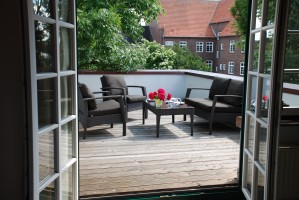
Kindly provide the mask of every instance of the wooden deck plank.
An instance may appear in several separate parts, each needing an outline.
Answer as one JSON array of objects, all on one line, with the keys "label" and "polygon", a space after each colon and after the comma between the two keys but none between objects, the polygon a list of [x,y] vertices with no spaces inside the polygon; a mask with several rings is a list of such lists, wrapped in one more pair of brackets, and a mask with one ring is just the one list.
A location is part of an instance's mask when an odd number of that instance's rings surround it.
[{"label": "wooden deck plank", "polygon": [[109,125],[104,125],[88,129],[87,137],[84,141],[81,137],[79,145],[80,166],[80,196],[91,195],[104,195],[116,193],[146,191],[165,189],[173,189],[211,185],[223,184],[236,181],[239,161],[239,134],[238,130],[221,125],[215,125],[213,135],[208,135],[208,125],[201,119],[195,116],[194,137],[190,136],[190,123],[189,119],[185,122],[181,116],[176,116],[176,121],[173,125],[171,122],[171,116],[162,116],[161,121],[160,138],[156,138],[155,116],[149,111],[149,117],[146,121],[145,125],[142,126],[141,111],[129,112],[129,121],[127,125],[127,136],[122,136],[122,126],[119,124],[115,124],[112,130]]}]

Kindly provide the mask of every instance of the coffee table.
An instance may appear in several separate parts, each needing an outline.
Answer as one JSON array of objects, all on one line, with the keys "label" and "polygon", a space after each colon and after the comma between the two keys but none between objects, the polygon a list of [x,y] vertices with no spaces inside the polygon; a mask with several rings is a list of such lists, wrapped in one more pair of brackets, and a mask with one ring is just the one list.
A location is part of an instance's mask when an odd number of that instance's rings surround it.
[{"label": "coffee table", "polygon": [[[147,113],[145,111],[145,109],[151,110],[150,111],[156,115],[156,135],[157,139],[159,137],[160,123],[160,119],[162,115],[172,115],[172,123],[174,123],[174,116],[177,115],[182,115],[187,116],[185,115],[190,115],[191,127],[191,136],[193,136],[194,118],[194,109],[193,107],[186,104],[176,105],[166,104],[164,101],[162,107],[156,107],[153,101],[144,101],[143,104],[143,113]],[[143,115],[143,124],[145,124],[145,115]],[[185,120],[186,120],[185,116],[184,119]]]}]

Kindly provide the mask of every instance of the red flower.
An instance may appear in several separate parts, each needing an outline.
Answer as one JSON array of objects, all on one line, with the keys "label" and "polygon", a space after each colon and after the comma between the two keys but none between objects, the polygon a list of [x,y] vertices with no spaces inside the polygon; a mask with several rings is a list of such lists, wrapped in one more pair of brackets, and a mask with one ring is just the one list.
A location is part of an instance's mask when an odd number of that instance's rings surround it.
[{"label": "red flower", "polygon": [[168,93],[167,98],[167,100],[170,100],[172,98],[172,94],[170,93]]},{"label": "red flower", "polygon": [[149,96],[150,99],[154,99],[155,97],[155,96],[154,92],[150,92],[148,96]]},{"label": "red flower", "polygon": [[158,97],[160,100],[164,100],[165,98],[165,93],[158,93]]},{"label": "red flower", "polygon": [[159,92],[157,93],[161,93],[165,94],[165,90],[163,88],[159,88],[157,91]]},{"label": "red flower", "polygon": [[263,101],[266,102],[268,101],[268,98],[265,94],[262,98]]}]

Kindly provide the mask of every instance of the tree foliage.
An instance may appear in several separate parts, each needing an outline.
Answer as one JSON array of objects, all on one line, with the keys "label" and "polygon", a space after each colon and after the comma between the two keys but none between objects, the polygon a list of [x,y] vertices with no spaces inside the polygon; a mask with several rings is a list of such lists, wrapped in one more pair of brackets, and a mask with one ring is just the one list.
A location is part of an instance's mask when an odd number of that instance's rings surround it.
[{"label": "tree foliage", "polygon": [[163,10],[158,0],[78,0],[77,5],[78,41],[77,39],[78,51],[78,65],[80,69],[89,69],[121,71],[127,71],[134,70],[140,65],[144,64],[145,59],[143,54],[147,51],[141,48],[140,44],[131,44],[127,42],[126,37],[128,37],[135,42],[140,40],[143,31],[143,27],[140,26],[141,18],[149,22],[156,18]]}]

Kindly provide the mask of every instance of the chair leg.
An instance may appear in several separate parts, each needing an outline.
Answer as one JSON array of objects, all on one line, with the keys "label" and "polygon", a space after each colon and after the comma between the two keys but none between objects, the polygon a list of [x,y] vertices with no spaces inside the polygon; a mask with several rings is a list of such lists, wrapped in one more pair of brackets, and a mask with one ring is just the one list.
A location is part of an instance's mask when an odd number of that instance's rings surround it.
[{"label": "chair leg", "polygon": [[213,122],[214,121],[210,120],[209,125],[209,135],[213,134],[212,133],[212,128]]},{"label": "chair leg", "polygon": [[123,123],[123,136],[126,136],[126,123]]},{"label": "chair leg", "polygon": [[84,128],[83,139],[86,139],[86,134],[87,128]]},{"label": "chair leg", "polygon": [[113,128],[113,123],[112,124],[111,122],[110,127]]}]

